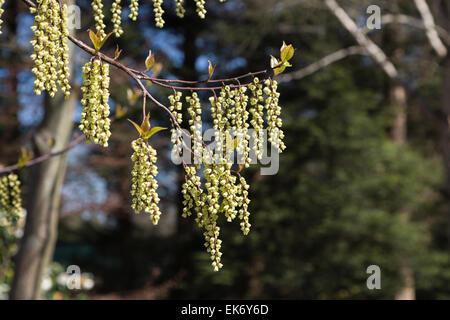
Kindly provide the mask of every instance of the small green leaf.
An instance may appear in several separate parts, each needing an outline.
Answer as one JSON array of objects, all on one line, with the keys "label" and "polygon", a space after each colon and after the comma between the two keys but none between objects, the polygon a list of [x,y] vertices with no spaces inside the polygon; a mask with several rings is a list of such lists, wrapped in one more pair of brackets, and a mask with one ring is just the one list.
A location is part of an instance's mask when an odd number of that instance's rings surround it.
[{"label": "small green leaf", "polygon": [[292,67],[292,66],[288,61],[284,61],[281,66],[288,67]]},{"label": "small green leaf", "polygon": [[271,68],[275,68],[279,66],[282,63],[280,62],[279,62],[277,58],[276,58],[271,55],[271,59],[270,62]]},{"label": "small green leaf", "polygon": [[274,69],[274,75],[276,76],[282,73],[286,68],[286,66],[281,66]]},{"label": "small green leaf", "polygon": [[100,48],[100,40],[96,33],[89,29],[89,31],[88,29],[90,39],[95,48],[96,52],[98,52]]},{"label": "small green leaf", "polygon": [[140,127],[143,133],[144,138],[147,135],[151,128],[150,121],[150,113],[148,113],[146,117],[143,120]]},{"label": "small green leaf", "polygon": [[116,43],[116,48],[114,58],[114,60],[117,60],[120,56],[122,52],[121,48],[120,50],[119,47]]},{"label": "small green leaf", "polygon": [[18,160],[17,165],[17,166],[19,169],[23,167],[27,162],[33,158],[33,152],[31,151],[29,151],[25,148],[21,148],[21,153]]},{"label": "small green leaf", "polygon": [[129,118],[128,121],[132,123],[140,135],[140,136],[144,136],[143,132],[140,126],[131,120]]},{"label": "small green leaf", "polygon": [[211,62],[211,61],[208,60],[209,65],[208,68],[209,75],[208,77],[208,81],[212,78],[213,72],[214,74],[215,68],[217,66],[213,66]]},{"label": "small green leaf", "polygon": [[116,106],[115,115],[116,119],[120,119],[121,118],[126,114],[127,110],[127,108],[123,107],[121,106],[123,105],[117,104]]},{"label": "small green leaf", "polygon": [[148,139],[158,132],[164,130],[168,129],[167,128],[161,127],[153,127],[145,136],[145,137],[143,138]]},{"label": "small green leaf", "polygon": [[100,33],[100,31],[97,31],[97,33],[95,33],[91,30],[89,28],[89,36],[97,54],[99,50],[103,47],[104,44],[107,40],[112,34],[112,32],[107,35],[102,39]]},{"label": "small green leaf", "polygon": [[292,45],[286,45],[283,41],[283,45],[280,51],[281,53],[281,60],[284,62],[286,62],[290,60],[294,55],[295,50]]},{"label": "small green leaf", "polygon": [[155,57],[151,50],[149,50],[149,53],[145,61],[145,64],[146,68],[144,72],[146,72],[152,68],[155,62]]}]

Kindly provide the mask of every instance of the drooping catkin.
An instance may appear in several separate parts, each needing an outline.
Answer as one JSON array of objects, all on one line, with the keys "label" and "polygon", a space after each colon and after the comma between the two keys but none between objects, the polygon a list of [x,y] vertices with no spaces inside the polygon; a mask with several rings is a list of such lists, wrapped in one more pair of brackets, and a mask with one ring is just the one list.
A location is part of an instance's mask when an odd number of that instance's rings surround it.
[{"label": "drooping catkin", "polygon": [[106,35],[105,31],[105,27],[103,9],[104,6],[102,0],[93,0],[91,4],[92,8],[94,12],[95,28],[100,34],[100,38],[103,39]]},{"label": "drooping catkin", "polygon": [[34,51],[30,58],[35,62],[31,71],[35,74],[34,86],[34,90],[37,95],[40,95],[42,91],[47,91],[51,97],[54,97],[57,91],[57,83],[67,98],[70,94],[69,75],[69,49],[67,43],[68,30],[67,25],[67,9],[66,5],[60,6],[58,0],[37,0],[38,7],[31,7],[30,12],[35,14],[35,20],[31,29],[34,33],[33,39],[29,42],[34,46]]},{"label": "drooping catkin", "polygon": [[277,90],[278,86],[277,81],[272,79],[267,79],[264,83],[264,92],[267,96],[265,104],[265,107],[267,111],[267,120],[268,128],[269,140],[276,149],[281,153],[286,147],[283,141],[284,134],[281,128],[282,126],[282,121],[280,117],[281,111],[279,104],[279,98],[280,94]]},{"label": "drooping catkin", "polygon": [[121,15],[122,11],[121,2],[123,0],[114,0],[114,1],[111,8],[112,18],[113,27],[113,31],[116,37],[120,37],[123,33],[123,29],[121,25]]},{"label": "drooping catkin", "polygon": [[157,151],[149,145],[147,141],[142,138],[138,138],[132,142],[133,154],[131,158],[134,164],[132,172],[132,184],[131,188],[132,202],[132,208],[137,213],[143,211],[149,214],[152,221],[155,226],[158,222],[161,214],[158,205],[160,199],[157,193],[158,183],[156,179],[158,172],[156,164],[157,158]]},{"label": "drooping catkin", "polygon": [[2,176],[0,179],[0,215],[5,215],[4,220],[9,223],[13,223],[21,217],[22,211],[22,205],[20,187],[20,181],[17,175],[11,172],[10,174]]},{"label": "drooping catkin", "polygon": [[5,0],[0,0],[0,34],[2,34],[1,27],[1,25],[3,21],[1,19],[2,15],[4,11],[4,9],[2,8],[4,4]]},{"label": "drooping catkin", "polygon": [[82,108],[81,118],[79,128],[86,136],[87,142],[91,142],[106,147],[108,146],[108,141],[111,134],[110,129],[110,120],[108,117],[110,113],[110,110],[108,102],[109,96],[109,64],[103,63],[98,59],[94,59],[93,62],[86,63],[82,70],[84,80],[82,90],[83,96],[81,100]]},{"label": "drooping catkin", "polygon": [[131,0],[130,5],[130,11],[129,18],[135,22],[138,16],[139,8],[139,0]]}]

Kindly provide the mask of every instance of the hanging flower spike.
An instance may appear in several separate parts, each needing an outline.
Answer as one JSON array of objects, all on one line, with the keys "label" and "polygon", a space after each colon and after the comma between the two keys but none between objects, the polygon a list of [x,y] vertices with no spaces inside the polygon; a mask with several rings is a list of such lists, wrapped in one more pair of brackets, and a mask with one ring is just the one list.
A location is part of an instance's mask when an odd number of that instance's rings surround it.
[{"label": "hanging flower spike", "polygon": [[205,240],[205,246],[210,254],[214,271],[218,271],[222,266],[220,262],[222,253],[220,251],[222,241],[218,238],[221,229],[217,226],[218,214],[220,207],[219,201],[220,197],[219,189],[220,183],[220,178],[224,171],[224,166],[220,165],[213,165],[204,169],[204,173],[206,181],[205,186],[207,193],[205,197],[205,204],[203,209],[201,225],[207,230],[204,232]]},{"label": "hanging flower spike", "polygon": [[54,97],[57,91],[57,81],[66,97],[70,94],[68,59],[67,30],[66,6],[60,7],[58,0],[37,0],[38,7],[31,7],[30,12],[35,14],[35,20],[31,29],[34,33],[34,38],[29,42],[34,46],[34,51],[30,58],[35,62],[32,71],[36,77],[34,81],[34,90],[37,95],[40,95],[42,91],[47,91],[51,97]]},{"label": "hanging flower spike", "polygon": [[109,64],[103,64],[102,66],[100,59],[94,59],[94,61],[86,63],[82,70],[84,82],[81,91],[83,92],[83,96],[81,100],[82,108],[81,118],[79,128],[86,136],[87,143],[91,142],[106,147],[108,146],[108,141],[111,134],[110,129],[110,119],[108,118],[110,111],[108,102],[109,96]]},{"label": "hanging flower spike", "polygon": [[2,34],[1,27],[1,25],[3,21],[2,22],[1,17],[4,11],[4,9],[2,9],[2,8],[4,4],[5,0],[0,0],[0,34]]},{"label": "hanging flower spike", "polygon": [[249,186],[246,182],[245,178],[241,176],[239,178],[238,194],[241,194],[238,198],[238,206],[240,206],[239,215],[241,229],[244,235],[246,235],[249,233],[251,225],[249,222],[249,218],[250,214],[248,211],[248,206],[250,202],[248,195],[248,192]]},{"label": "hanging flower spike", "polygon": [[183,209],[182,216],[185,218],[192,215],[193,209],[197,214],[196,221],[200,226],[202,222],[202,209],[204,205],[204,201],[203,196],[204,196],[203,191],[201,187],[201,182],[200,177],[196,174],[196,170],[195,166],[185,166],[185,171],[186,181],[182,184],[183,205]]},{"label": "hanging flower spike", "polygon": [[196,6],[196,11],[198,15],[201,19],[204,19],[206,15],[206,11],[207,12],[205,8],[205,0],[195,0]]},{"label": "hanging flower spike", "polygon": [[20,182],[16,174],[11,173],[0,178],[0,214],[5,214],[5,219],[7,223],[13,223],[21,217],[22,213],[22,203],[20,193]]},{"label": "hanging flower spike", "polygon": [[252,120],[250,122],[252,126],[253,130],[252,136],[254,140],[254,144],[255,152],[257,160],[261,160],[263,155],[264,142],[263,135],[263,130],[264,122],[263,118],[264,114],[264,101],[262,88],[262,84],[259,83],[259,80],[256,76],[253,81],[249,86],[252,96],[250,99],[250,112],[252,116]]},{"label": "hanging flower spike", "polygon": [[102,0],[93,0],[91,5],[94,11],[95,28],[100,35],[101,40],[102,39],[106,36],[105,29],[104,18],[103,9],[103,5]]},{"label": "hanging flower spike", "polygon": [[278,150],[280,154],[286,147],[283,141],[284,134],[281,128],[282,126],[282,121],[280,117],[281,111],[279,104],[279,97],[280,95],[277,91],[277,80],[267,79],[264,84],[265,84],[264,92],[267,96],[266,100],[265,107],[267,111],[267,120],[268,126],[269,140]]},{"label": "hanging flower spike", "polygon": [[[175,95],[168,96],[170,104],[169,109],[179,125],[183,124],[182,123],[182,103],[181,101],[182,95],[181,91],[177,91]],[[182,144],[178,135],[177,129],[174,123],[171,130],[171,141],[173,144],[172,153],[174,157],[178,157],[182,151]]]},{"label": "hanging flower spike", "polygon": [[200,164],[199,158],[200,160],[202,157],[202,143],[201,120],[201,114],[202,112],[200,100],[197,93],[193,92],[191,96],[187,96],[186,100],[188,103],[187,111],[190,116],[189,122],[191,133],[191,138],[193,142],[194,162],[196,164]]},{"label": "hanging flower spike", "polygon": [[116,37],[120,37],[123,33],[123,29],[121,25],[121,12],[122,14],[121,0],[114,0],[111,10],[112,15],[113,31]]},{"label": "hanging flower spike", "polygon": [[183,18],[185,13],[185,10],[183,6],[184,2],[184,0],[175,0],[176,9],[176,13],[178,17]]},{"label": "hanging flower spike", "polygon": [[157,27],[162,28],[164,27],[164,24],[165,22],[162,17],[164,12],[164,11],[162,8],[163,0],[153,0],[154,11],[155,19],[155,23]]},{"label": "hanging flower spike", "polygon": [[132,202],[132,208],[137,214],[143,210],[150,215],[151,218],[154,225],[158,223],[161,214],[157,204],[161,201],[157,193],[158,184],[156,178],[158,171],[156,166],[157,156],[157,152],[142,138],[138,138],[132,142],[132,147],[134,152],[131,158],[134,163],[132,174],[132,184],[131,188]]},{"label": "hanging flower spike", "polygon": [[130,11],[129,18],[135,22],[138,16],[139,6],[139,0],[131,0],[130,6]]}]

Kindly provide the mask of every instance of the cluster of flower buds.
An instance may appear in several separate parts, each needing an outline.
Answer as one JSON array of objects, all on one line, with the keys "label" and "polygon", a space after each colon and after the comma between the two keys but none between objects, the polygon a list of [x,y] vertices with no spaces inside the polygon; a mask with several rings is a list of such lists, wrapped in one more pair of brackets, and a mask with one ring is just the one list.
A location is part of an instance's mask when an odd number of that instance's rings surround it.
[{"label": "cluster of flower buds", "polygon": [[248,206],[250,202],[248,195],[249,186],[246,182],[245,177],[239,176],[239,184],[237,188],[237,195],[238,193],[237,200],[238,204],[237,205],[241,207],[239,211],[239,218],[241,221],[240,225],[243,233],[245,236],[249,233],[251,225],[249,222],[249,218],[250,214],[248,211]]},{"label": "cluster of flower buds", "polygon": [[2,34],[1,27],[1,25],[3,21],[2,22],[1,17],[4,11],[4,9],[2,9],[3,5],[5,1],[6,0],[0,0],[0,34]]},{"label": "cluster of flower buds", "polygon": [[135,22],[138,16],[139,6],[139,0],[131,0],[130,6],[130,11],[129,18]]},{"label": "cluster of flower buds", "polygon": [[203,156],[202,149],[203,151],[202,144],[202,131],[201,118],[202,110],[200,100],[197,93],[193,92],[191,96],[187,96],[186,100],[188,104],[187,110],[190,117],[189,124],[191,132],[191,136],[195,161]]},{"label": "cluster of flower buds", "polygon": [[[209,100],[212,104],[212,114],[215,127],[222,132],[231,129],[236,137],[237,143],[236,149],[240,158],[238,163],[243,163],[247,168],[250,164],[249,149],[249,144],[250,136],[248,135],[249,123],[249,113],[247,109],[249,98],[246,93],[248,88],[244,86],[232,88],[228,85],[222,88],[218,98],[213,97]],[[227,150],[228,153],[231,150]]]},{"label": "cluster of flower buds", "polygon": [[165,22],[162,17],[164,13],[164,11],[162,7],[163,1],[164,0],[153,0],[153,2],[154,10],[153,8],[155,19],[155,23],[157,27],[162,28],[164,27],[164,24]]},{"label": "cluster of flower buds", "polygon": [[[202,163],[205,167],[203,173],[205,181],[203,186],[198,172],[200,166],[188,166],[184,164],[186,182],[182,185],[183,203],[183,217],[187,217],[196,212],[196,221],[200,227],[204,229],[205,245],[211,256],[213,267],[216,271],[222,268],[219,235],[218,216],[223,215],[229,223],[238,217],[240,221],[240,228],[245,236],[249,233],[251,225],[249,221],[249,186],[243,176],[239,172],[250,164],[250,138],[254,139],[254,145],[257,159],[262,159],[266,136],[263,129],[268,130],[269,140],[281,153],[285,148],[281,127],[282,123],[280,117],[279,95],[276,81],[272,79],[261,80],[255,76],[249,84],[225,85],[221,88],[219,93],[209,97],[214,128],[219,135],[219,140],[216,135],[216,150],[223,150],[229,152],[228,148],[236,149],[237,153],[244,157],[239,160],[239,171],[232,170],[232,164],[226,156],[213,159],[213,152],[200,144],[201,134],[201,125],[197,122],[201,120],[202,108],[198,94],[194,92],[185,98],[188,103],[187,112],[190,116],[189,125],[193,142],[193,153],[197,154],[197,149],[201,147]],[[181,92],[169,97],[170,105],[169,109],[178,121],[181,122],[182,105],[181,101]],[[230,145],[228,130],[232,130],[237,136]],[[254,129],[251,138],[249,132],[250,126]],[[267,120],[267,124],[264,128],[264,116]]]},{"label": "cluster of flower buds", "polygon": [[31,43],[35,49],[30,58],[35,62],[32,71],[36,77],[34,83],[34,90],[36,94],[40,95],[42,91],[47,91],[52,98],[57,93],[57,82],[67,98],[70,94],[69,75],[68,59],[69,61],[67,38],[68,34],[67,23],[67,6],[63,5],[61,8],[58,0],[37,0],[38,7],[30,7],[30,12],[35,14],[35,20],[31,30],[35,33]]},{"label": "cluster of flower buds", "polygon": [[176,9],[176,13],[178,17],[183,18],[186,10],[185,10],[183,6],[184,2],[184,0],[175,0]]},{"label": "cluster of flower buds", "polygon": [[18,220],[21,216],[22,212],[22,205],[20,193],[20,181],[17,175],[11,173],[0,178],[0,215],[5,215],[8,223],[13,223]]},{"label": "cluster of flower buds", "polygon": [[220,229],[217,225],[218,216],[220,208],[220,179],[225,170],[224,166],[220,165],[213,165],[211,166],[207,166],[204,170],[206,195],[205,193],[204,199],[205,204],[203,208],[202,218],[199,222],[199,225],[205,229],[204,235],[205,239],[205,246],[210,254],[211,255],[212,265],[215,271],[217,271],[223,266],[220,262],[222,253],[220,252],[221,240],[219,239]]},{"label": "cluster of flower buds", "polygon": [[[277,91],[277,82],[272,79],[267,79],[262,81],[258,78],[254,76],[253,81],[245,85],[234,86],[226,85],[222,87],[219,95],[210,97],[211,109],[214,128],[221,133],[231,129],[236,136],[237,145],[236,148],[237,152],[240,157],[239,162],[248,167],[252,159],[250,159],[250,138],[253,138],[253,145],[254,151],[258,160],[262,159],[265,141],[264,126],[264,116],[266,112],[267,128],[269,140],[280,153],[286,148],[283,142],[284,134],[281,128],[282,122],[280,117],[281,109],[278,103],[280,94]],[[252,127],[252,137],[249,136],[249,127]],[[225,140],[219,139],[218,143]]]},{"label": "cluster of flower buds", "polygon": [[111,10],[112,15],[112,19],[111,20],[113,24],[113,31],[116,37],[120,37],[123,33],[123,29],[121,25],[121,12],[122,14],[121,0],[114,0]]},{"label": "cluster of flower buds", "polygon": [[[173,95],[168,96],[170,104],[169,109],[179,126],[182,124],[182,104],[181,100],[182,96],[182,92],[178,91]],[[174,157],[180,156],[180,154],[182,151],[182,144],[180,140],[180,137],[177,131],[175,124],[171,128],[171,141],[173,145],[172,153]]]},{"label": "cluster of flower buds", "polygon": [[224,142],[226,138],[225,132],[227,125],[227,119],[224,115],[223,102],[224,97],[211,96],[209,99],[211,106],[211,113],[213,120],[213,127],[216,131],[216,137],[215,141],[217,150],[221,150],[220,155],[221,159],[224,155],[225,149],[225,144]]},{"label": "cluster of flower buds", "polygon": [[219,182],[220,182],[220,187],[219,189],[223,198],[223,200],[220,208],[223,212],[228,222],[232,222],[236,217],[237,213],[238,213],[236,209],[238,205],[238,198],[239,190],[236,184],[237,177],[231,174],[231,164],[224,163],[222,166],[224,169],[221,174]]},{"label": "cluster of flower buds", "polygon": [[239,156],[240,155],[239,163],[244,163],[246,168],[250,166],[249,147],[249,143],[250,137],[248,134],[249,123],[248,121],[249,117],[249,113],[247,109],[248,101],[248,96],[246,95],[247,87],[241,87],[234,90],[235,102],[235,112],[236,116],[234,117],[235,123],[235,127],[237,138],[237,145],[236,149]]},{"label": "cluster of flower buds", "polygon": [[280,94],[277,90],[277,84],[276,80],[271,79],[267,79],[264,83],[265,87],[263,91],[268,96],[265,103],[265,107],[267,111],[267,121],[268,125],[269,141],[277,148],[280,153],[286,148],[284,142],[283,143],[284,134],[281,128],[282,126],[282,121],[280,117],[281,111],[279,104],[279,98]]},{"label": "cluster of flower buds", "polygon": [[101,40],[102,39],[106,37],[104,19],[103,9],[104,5],[103,6],[102,0],[93,0],[91,4],[92,8],[94,12],[95,27],[98,33],[99,31],[100,35]]},{"label": "cluster of flower buds", "polygon": [[202,215],[202,209],[204,205],[203,196],[203,191],[201,187],[201,181],[200,177],[196,175],[196,170],[195,166],[185,166],[185,175],[186,179],[182,186],[183,204],[183,209],[182,216],[186,218],[186,217],[191,216],[193,209],[197,214],[196,221],[201,225]]},{"label": "cluster of flower buds", "polygon": [[259,80],[256,76],[253,80],[253,83],[249,84],[249,89],[252,95],[250,99],[250,112],[252,116],[252,120],[250,122],[254,130],[252,134],[252,137],[254,140],[255,153],[258,160],[262,160],[263,152],[264,137],[263,133],[264,119],[264,106],[263,87],[261,83],[259,83]]},{"label": "cluster of flower buds", "polygon": [[182,187],[183,201],[183,217],[191,216],[194,211],[196,214],[196,221],[199,226],[204,229],[205,245],[211,257],[213,267],[216,272],[222,267],[221,258],[222,254],[220,250],[222,241],[219,239],[220,231],[218,224],[219,215],[223,214],[226,218],[228,222],[231,222],[238,216],[241,221],[241,229],[245,235],[249,233],[250,228],[248,206],[249,202],[248,195],[248,186],[243,177],[232,174],[231,165],[224,160],[218,164],[205,164],[204,174],[205,180],[204,187],[206,191],[203,192],[201,180],[197,173],[196,166],[185,166],[185,182]]},{"label": "cluster of flower buds", "polygon": [[108,118],[110,111],[108,102],[109,96],[109,64],[102,64],[101,60],[95,58],[93,61],[85,64],[82,69],[84,82],[82,88],[83,96],[81,100],[82,107],[81,119],[79,127],[86,136],[87,141],[104,146],[104,147],[108,146],[108,140],[111,134],[110,129],[110,119]]},{"label": "cluster of flower buds", "polygon": [[205,2],[205,0],[195,0],[196,6],[196,11],[198,15],[201,19],[204,19],[206,15]]},{"label": "cluster of flower buds", "polygon": [[160,200],[157,192],[158,184],[156,178],[158,171],[156,166],[157,156],[156,150],[149,145],[147,141],[142,138],[138,138],[132,142],[132,147],[134,152],[131,158],[134,163],[132,174],[132,181],[131,194],[133,198],[132,201],[132,208],[137,214],[143,210],[150,215],[150,217],[155,225],[158,223],[161,214],[158,205]]},{"label": "cluster of flower buds", "polygon": [[[103,5],[102,0],[92,0],[92,9],[93,7],[96,30],[100,32],[101,38],[106,37],[103,10]],[[112,22],[114,27],[113,31],[118,38],[123,32],[121,25],[121,13],[122,9],[120,4],[122,0],[114,0],[111,10],[112,14]],[[155,20],[155,25],[160,28],[163,28],[165,23],[163,16],[164,12],[163,5],[164,0],[152,0],[153,4],[153,9]],[[129,7],[131,12],[128,16],[131,20],[136,21],[138,16],[139,8],[139,0],[131,0]],[[206,12],[205,6],[206,0],[195,0],[196,6],[196,11],[199,17],[203,20],[206,16]],[[184,0],[175,0],[176,15],[181,18],[183,18],[186,11],[184,7]],[[224,2],[226,0],[219,0],[220,2]]]}]

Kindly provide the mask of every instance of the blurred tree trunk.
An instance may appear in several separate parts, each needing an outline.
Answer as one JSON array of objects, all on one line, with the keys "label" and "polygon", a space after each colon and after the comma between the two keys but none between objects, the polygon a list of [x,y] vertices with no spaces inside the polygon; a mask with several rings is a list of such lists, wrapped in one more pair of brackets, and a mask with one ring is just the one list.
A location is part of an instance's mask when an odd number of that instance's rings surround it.
[{"label": "blurred tree trunk", "polygon": [[[390,135],[393,142],[399,145],[406,143],[407,139],[407,93],[405,87],[395,80],[389,78],[388,87],[388,99],[389,107],[393,109],[394,117],[391,129]],[[386,31],[383,35],[385,44],[383,47],[390,61],[398,68],[405,59],[405,42],[406,38],[401,25],[397,24],[393,24],[386,27]],[[414,272],[410,265],[408,256],[405,254],[402,259],[398,272],[401,280],[401,286],[395,296],[395,300],[415,300],[415,285]],[[410,213],[405,211],[403,223],[409,223]]]},{"label": "blurred tree trunk", "polygon": [[446,121],[444,121],[440,128],[439,133],[439,140],[440,147],[443,157],[445,171],[446,175],[445,190],[445,196],[447,203],[447,236],[448,246],[450,250],[450,129],[449,125],[450,117],[450,57],[448,54],[443,62],[442,77],[443,77],[442,84],[443,95],[442,96],[442,106],[441,108]]},{"label": "blurred tree trunk", "polygon": [[399,144],[405,143],[407,138],[407,96],[406,91],[404,87],[398,84],[392,84],[389,91],[389,96],[391,107],[395,108],[395,114],[393,124],[391,131],[391,136],[393,141]]},{"label": "blurred tree trunk", "polygon": [[[441,124],[438,129],[439,131],[439,147],[444,161],[445,177],[444,196],[447,203],[447,237],[448,247],[450,250],[450,53],[448,53],[441,63],[442,85],[441,110],[443,117]],[[437,24],[444,28],[447,32],[450,32],[450,3],[447,1],[439,0],[435,0],[430,3],[432,12],[437,22]]]},{"label": "blurred tree trunk", "polygon": [[[51,159],[33,167],[30,175],[26,223],[23,237],[21,241],[19,251],[16,257],[14,275],[9,299],[40,299],[41,280],[52,257],[57,237],[57,231],[60,202],[60,194],[66,171],[66,154]],[[52,99],[46,94],[45,101],[45,112],[43,121],[33,138],[33,142],[35,157],[54,151],[63,149],[69,141],[73,127],[73,113],[77,100],[76,93],[74,89],[70,97],[67,101],[60,92]],[[71,45],[70,64],[73,65],[73,47]]]}]

